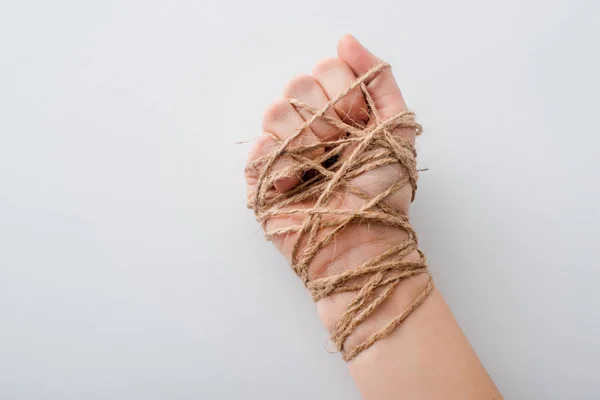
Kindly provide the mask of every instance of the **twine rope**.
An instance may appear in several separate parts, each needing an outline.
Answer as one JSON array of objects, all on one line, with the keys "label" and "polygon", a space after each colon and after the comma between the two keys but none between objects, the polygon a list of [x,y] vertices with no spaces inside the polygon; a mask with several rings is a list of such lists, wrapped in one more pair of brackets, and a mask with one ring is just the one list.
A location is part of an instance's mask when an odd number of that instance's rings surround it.
[{"label": "twine rope", "polygon": [[[275,152],[254,161],[247,167],[259,171],[255,194],[249,203],[265,232],[265,237],[270,240],[278,236],[295,235],[291,256],[292,268],[310,292],[315,301],[337,293],[356,292],[356,296],[350,303],[331,333],[331,340],[346,361],[350,361],[377,341],[389,335],[417,308],[422,304],[433,289],[432,279],[427,269],[425,255],[418,249],[417,236],[409,222],[408,216],[384,203],[386,198],[407,185],[411,186],[413,200],[417,187],[416,153],[411,139],[390,133],[397,129],[412,128],[419,135],[423,129],[415,120],[415,113],[404,111],[382,121],[367,88],[367,84],[390,65],[382,62],[358,78],[346,89],[320,109],[295,99],[288,100],[295,107],[313,115],[301,125],[292,136],[283,141]],[[356,267],[341,273],[310,280],[308,270],[316,255],[349,225],[363,222],[400,228],[407,233],[407,239]],[[420,274],[427,274],[427,283],[398,316],[354,348],[347,349],[345,345],[347,339],[393,292],[401,281]],[[329,109],[358,87],[366,101],[371,122],[368,126],[346,123],[327,114]],[[370,196],[351,184],[353,179],[369,171],[396,163],[404,170],[401,178],[379,194]],[[300,137],[317,118],[347,133],[343,137],[308,145],[295,145]],[[328,202],[343,189],[365,201],[358,209],[342,209],[330,207]],[[267,230],[266,223],[271,218],[294,215],[305,216],[301,225]],[[274,182],[283,177],[304,175],[304,179],[298,186],[282,194],[273,189]],[[272,170],[279,159],[293,160],[292,165],[277,171]],[[416,250],[419,260],[406,262],[405,257]],[[311,159],[308,154],[314,155],[317,150],[323,153]],[[306,207],[306,200],[312,201],[312,206]]]}]

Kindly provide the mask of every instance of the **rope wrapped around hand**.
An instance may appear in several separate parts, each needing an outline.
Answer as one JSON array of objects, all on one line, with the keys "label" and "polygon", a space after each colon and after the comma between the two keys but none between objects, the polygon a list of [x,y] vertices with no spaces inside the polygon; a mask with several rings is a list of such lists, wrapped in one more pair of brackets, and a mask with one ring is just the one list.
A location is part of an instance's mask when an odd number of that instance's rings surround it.
[{"label": "rope wrapped around hand", "polygon": [[[282,142],[276,151],[253,162],[248,168],[257,168],[260,172],[254,196],[249,202],[268,239],[282,235],[295,234],[291,257],[292,267],[308,289],[315,301],[341,292],[357,292],[331,333],[331,339],[346,361],[350,361],[377,341],[389,335],[418,307],[422,304],[434,288],[423,253],[418,248],[416,234],[410,224],[408,216],[385,204],[385,199],[407,185],[411,185],[413,200],[416,191],[418,174],[414,146],[411,139],[391,134],[395,129],[414,128],[418,136],[421,132],[421,125],[416,122],[414,112],[404,111],[382,121],[367,88],[367,84],[390,65],[382,62],[357,79],[344,91],[320,109],[291,98],[291,105],[311,113],[312,117],[299,127],[293,135]],[[407,232],[408,238],[360,265],[341,273],[309,280],[309,267],[315,256],[349,225],[362,222],[396,227]],[[401,281],[420,274],[427,274],[427,284],[398,315],[380,330],[352,349],[345,349],[345,341],[369,315],[390,296]],[[327,114],[328,110],[358,86],[365,98],[371,122],[367,127],[345,123]],[[371,197],[350,183],[353,179],[367,172],[391,164],[398,164],[404,172],[397,181],[377,195]],[[303,146],[291,146],[317,118],[347,133],[343,137]],[[358,209],[330,208],[329,203],[336,191],[346,190],[364,200]],[[303,224],[267,231],[265,226],[269,218],[293,215],[304,216]],[[274,182],[283,177],[304,174],[304,181],[284,194],[273,190]],[[294,161],[291,166],[276,172],[272,169],[276,161],[285,158]],[[416,251],[418,255],[418,261],[406,261],[406,257]],[[319,156],[311,158],[306,155],[322,148]],[[306,208],[307,200],[312,206]]]}]

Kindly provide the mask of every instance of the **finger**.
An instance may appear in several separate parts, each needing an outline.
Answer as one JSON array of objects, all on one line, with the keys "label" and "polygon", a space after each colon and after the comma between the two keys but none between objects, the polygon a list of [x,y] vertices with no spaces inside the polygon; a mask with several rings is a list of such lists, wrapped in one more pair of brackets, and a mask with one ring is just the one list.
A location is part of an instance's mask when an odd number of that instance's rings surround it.
[{"label": "finger", "polygon": [[[318,63],[314,68],[312,74],[316,79],[330,100],[337,97],[340,93],[344,91],[356,80],[356,76],[348,64],[338,58],[329,58]],[[336,112],[342,121],[351,124],[365,124],[368,120],[368,115],[367,106],[363,95],[358,87],[357,87],[341,99],[334,107]]]},{"label": "finger", "polygon": [[[292,79],[285,87],[283,93],[285,97],[299,100],[319,110],[325,106],[329,100],[323,89],[314,77],[309,75],[301,75]],[[317,118],[310,126],[315,135],[320,139],[324,141],[334,140],[340,137],[345,132],[319,118]],[[312,113],[298,106],[297,110],[306,122],[313,117]],[[326,113],[329,117],[338,118],[336,113],[333,109],[329,109]]]},{"label": "finger", "polygon": [[[265,112],[262,125],[264,131],[272,134],[283,141],[296,134],[299,127],[303,125],[305,121],[295,109],[287,100],[282,99],[271,105]],[[299,136],[290,143],[290,148],[312,145],[318,143],[319,141],[309,126]],[[301,172],[297,172],[294,176],[287,176],[276,180],[274,184],[276,190],[280,192],[284,192],[289,190],[296,186],[301,180]],[[291,159],[281,158],[273,165],[273,171],[281,170],[291,166],[295,163]],[[307,157],[312,158],[323,152],[323,148],[306,154]]]},{"label": "finger", "polygon": [[[248,154],[245,170],[245,175],[247,187],[247,198],[249,202],[252,201],[256,191],[256,188],[262,167],[269,155],[273,154],[281,146],[281,141],[279,138],[275,138],[270,134],[263,134],[255,140],[251,149]],[[273,166],[281,170],[282,166],[277,164]]]},{"label": "finger", "polygon": [[[386,119],[391,117],[407,109],[406,104],[390,68],[386,68],[369,83],[368,82],[367,88],[374,102],[376,108],[381,118]],[[338,57],[346,63],[358,77],[382,62],[351,35],[346,35],[339,40],[338,47]],[[416,132],[414,129],[400,129],[402,134],[414,139]]]}]

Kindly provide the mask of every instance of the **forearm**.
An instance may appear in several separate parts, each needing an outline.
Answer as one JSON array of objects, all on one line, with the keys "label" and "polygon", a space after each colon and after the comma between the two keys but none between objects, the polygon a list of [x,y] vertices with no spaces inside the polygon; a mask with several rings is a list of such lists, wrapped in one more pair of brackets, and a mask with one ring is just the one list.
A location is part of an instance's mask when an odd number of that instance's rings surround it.
[{"label": "forearm", "polygon": [[[389,336],[380,340],[348,363],[352,375],[360,392],[365,400],[408,399],[442,399],[446,400],[459,399],[502,399],[501,395],[488,375],[456,322],[439,291],[435,287],[423,304],[417,309]],[[368,336],[382,327],[401,312],[411,300],[427,283],[426,274],[403,282],[397,287],[393,295],[352,334],[347,343],[350,347],[361,342]],[[318,311],[325,325],[331,330],[353,295],[343,293],[317,302]]]}]

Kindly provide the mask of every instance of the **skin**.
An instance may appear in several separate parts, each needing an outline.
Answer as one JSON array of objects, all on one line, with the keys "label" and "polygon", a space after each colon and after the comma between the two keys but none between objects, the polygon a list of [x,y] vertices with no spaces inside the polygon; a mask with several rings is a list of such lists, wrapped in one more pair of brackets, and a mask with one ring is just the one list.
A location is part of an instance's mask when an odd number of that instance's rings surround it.
[{"label": "skin", "polygon": [[[428,299],[399,327],[389,336],[377,342],[348,363],[351,374],[365,400],[407,399],[503,399],[488,375],[452,315],[439,291],[435,288]],[[265,112],[263,120],[264,135],[258,139],[249,156],[250,161],[274,151],[280,140],[285,140],[310,116],[289,104],[288,99],[295,98],[319,108],[346,88],[359,76],[381,62],[352,36],[348,35],[340,39],[336,58],[325,59],[316,64],[311,75],[302,75],[291,79],[284,89],[282,98],[271,105]],[[398,228],[358,225],[349,227],[340,233],[335,242],[325,247],[310,265],[309,274],[312,279],[353,268],[405,238],[407,234]],[[401,312],[426,281],[426,276],[418,276],[400,284],[389,299],[382,303],[372,315],[367,318],[349,338],[346,345],[351,348],[382,327]],[[390,69],[386,69],[367,86],[382,119],[388,118],[406,109],[406,104]],[[384,190],[403,173],[398,166],[388,165],[359,176],[351,183],[362,190],[375,194]],[[353,293],[342,293],[317,301],[316,308],[325,326],[331,331],[353,297]],[[346,122],[357,121],[369,124],[365,101],[360,92],[355,92],[342,101],[329,114]],[[343,133],[321,121],[316,121],[304,135],[302,144],[338,137]],[[406,187],[388,198],[386,203],[409,215],[411,188]],[[336,207],[358,207],[364,201],[348,193],[338,193],[329,205]],[[289,259],[294,241],[293,235],[273,238],[274,245]],[[266,230],[303,223],[296,217],[278,217],[268,220]],[[273,189],[283,192],[296,186],[301,181],[299,176],[285,176],[277,181]],[[248,195],[252,196],[258,179],[256,172],[249,170],[247,174]],[[415,132],[410,129],[400,129],[393,134],[414,140]],[[274,164],[275,171],[286,167],[285,161]],[[416,259],[416,253],[412,252],[405,259]]]}]

